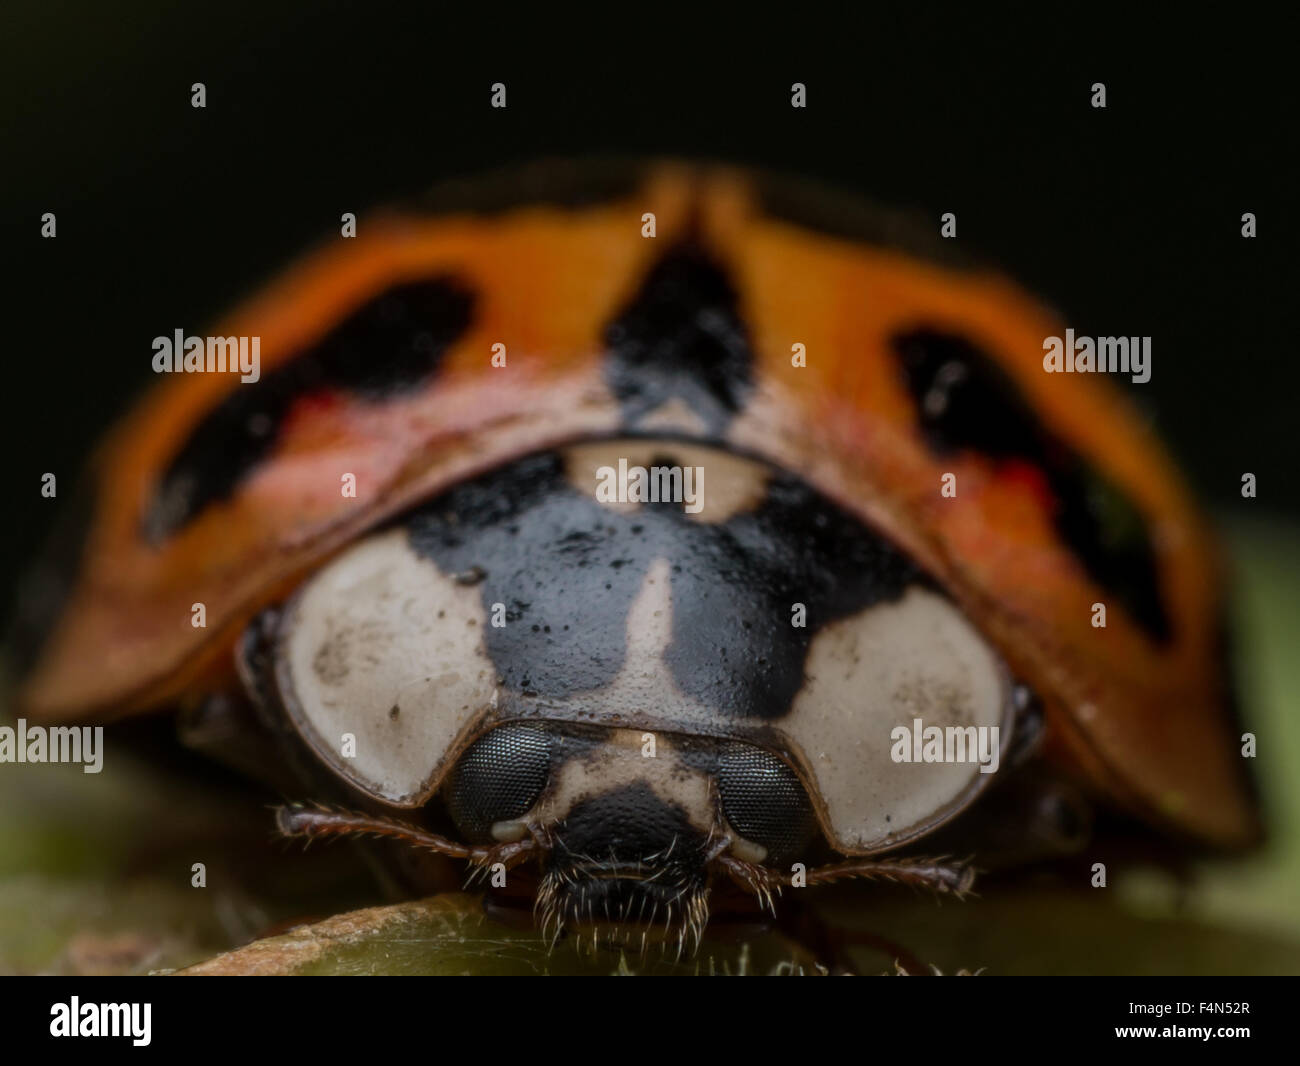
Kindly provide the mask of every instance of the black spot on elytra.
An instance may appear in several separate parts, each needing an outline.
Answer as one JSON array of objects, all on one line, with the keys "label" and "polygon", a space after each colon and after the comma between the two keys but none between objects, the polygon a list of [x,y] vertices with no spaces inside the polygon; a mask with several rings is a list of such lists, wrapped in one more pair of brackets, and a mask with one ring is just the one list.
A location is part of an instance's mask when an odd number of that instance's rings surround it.
[{"label": "black spot on elytra", "polygon": [[431,279],[396,285],[355,311],[315,345],[251,383],[240,383],[200,422],[165,470],[142,522],[145,536],[154,544],[174,534],[212,502],[228,497],[238,484],[272,449],[283,421],[298,400],[314,393],[339,390],[376,403],[418,387],[436,372],[446,348],[469,326],[474,297],[454,279]]},{"label": "black spot on elytra", "polygon": [[1124,493],[1043,425],[1012,380],[987,355],[962,337],[920,328],[893,338],[907,385],[917,408],[920,428],[930,448],[940,455],[970,450],[1000,462],[1019,461],[1039,470],[1051,492],[1054,524],[1093,580],[1117,599],[1154,641],[1168,642],[1172,627],[1159,589],[1159,574],[1145,517]]},{"label": "black spot on elytra", "polygon": [[736,294],[724,270],[699,247],[688,241],[674,247],[653,266],[638,292],[604,332],[608,351],[607,382],[622,407],[622,415],[629,426],[670,399],[680,399],[704,421],[711,433],[720,434],[752,388],[752,352],[738,311]]},{"label": "black spot on elytra", "polygon": [[[479,587],[486,613],[496,601],[508,605],[509,625],[484,629],[486,645],[506,689],[556,700],[606,686],[625,663],[628,612],[656,558],[670,563],[674,630],[664,658],[680,688],[725,718],[777,718],[787,713],[803,681],[808,644],[824,625],[882,601],[894,600],[923,576],[906,557],[797,478],[773,471],[764,502],[755,510],[712,525],[687,517],[680,503],[647,504],[621,515],[570,484],[559,456],[547,452],[458,486],[403,518],[414,550],[453,574],[479,565],[486,573]],[[794,603],[807,605],[807,627],[790,625]]]}]

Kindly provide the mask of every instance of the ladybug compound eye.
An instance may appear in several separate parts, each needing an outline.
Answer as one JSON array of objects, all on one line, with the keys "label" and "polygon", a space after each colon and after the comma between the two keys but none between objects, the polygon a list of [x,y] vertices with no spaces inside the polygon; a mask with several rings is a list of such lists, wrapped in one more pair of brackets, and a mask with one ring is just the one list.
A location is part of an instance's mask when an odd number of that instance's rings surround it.
[{"label": "ladybug compound eye", "polygon": [[509,824],[534,806],[549,776],[551,752],[550,739],[546,732],[529,726],[509,725],[494,729],[473,743],[460,758],[450,775],[445,790],[446,803],[450,814],[467,841],[479,843],[520,838],[518,827]]},{"label": "ladybug compound eye", "polygon": [[290,721],[317,757],[347,782],[373,798],[402,808],[423,805],[437,789],[457,741],[495,700],[498,675],[483,645],[487,620],[479,592],[411,551],[405,532],[397,528],[362,540],[318,571],[284,607],[275,644],[275,686]]},{"label": "ladybug compound eye", "polygon": [[792,769],[776,756],[748,744],[729,744],[719,753],[717,783],[724,813],[732,828],[747,841],[764,849],[766,854],[760,861],[780,863],[795,855],[810,842],[816,830],[816,823],[809,799],[799,779]]}]

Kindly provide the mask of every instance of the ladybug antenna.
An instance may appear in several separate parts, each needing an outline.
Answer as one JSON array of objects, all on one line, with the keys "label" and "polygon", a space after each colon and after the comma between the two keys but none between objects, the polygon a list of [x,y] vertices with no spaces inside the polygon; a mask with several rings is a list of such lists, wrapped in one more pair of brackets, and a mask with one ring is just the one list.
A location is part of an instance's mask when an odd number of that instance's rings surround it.
[{"label": "ladybug antenna", "polygon": [[[856,878],[882,880],[930,889],[940,895],[952,895],[961,900],[971,893],[977,871],[967,860],[952,861],[946,856],[935,858],[890,859],[880,860],[854,860],[815,868],[807,872],[805,883],[809,886]],[[760,902],[770,910],[773,892],[779,894],[788,882],[787,874],[728,855],[720,855],[715,860],[741,888],[757,896]]]},{"label": "ladybug antenna", "polygon": [[289,838],[301,838],[307,842],[345,836],[360,836],[396,839],[413,846],[451,857],[466,860],[485,869],[496,863],[503,863],[507,869],[527,859],[540,849],[541,845],[532,838],[496,845],[466,845],[396,819],[336,809],[318,805],[293,804],[276,808],[276,825],[280,835]]}]

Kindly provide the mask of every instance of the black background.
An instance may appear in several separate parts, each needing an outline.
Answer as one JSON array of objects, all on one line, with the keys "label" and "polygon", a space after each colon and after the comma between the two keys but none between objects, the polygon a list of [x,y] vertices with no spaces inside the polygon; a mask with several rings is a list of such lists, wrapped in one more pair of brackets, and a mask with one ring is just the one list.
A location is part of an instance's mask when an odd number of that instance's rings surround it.
[{"label": "black background", "polygon": [[[338,216],[419,192],[435,179],[547,156],[633,154],[713,157],[821,178],[930,218],[955,210],[962,245],[1056,304],[1079,333],[1153,336],[1153,379],[1130,389],[1168,440],[1203,498],[1221,511],[1297,513],[1294,398],[1300,385],[1290,324],[1294,287],[1296,91],[1291,87],[1293,31],[1237,8],[1220,24],[1189,27],[1102,17],[1049,25],[1028,17],[976,24],[933,13],[900,21],[857,9],[822,10],[796,3],[770,17],[657,6],[593,14],[501,7],[356,4],[6,2],[0,43],[0,137],[3,171],[0,244],[6,260],[5,453],[2,596],[51,527],[56,504],[39,496],[41,473],[57,472],[62,495],[105,427],[150,380],[151,338],[179,327],[197,332],[306,246],[337,232]],[[1258,474],[1260,500],[1240,500],[1240,474]],[[509,108],[489,108],[489,85],[508,84]],[[808,109],[790,108],[791,82],[808,84]],[[57,212],[58,239],[39,237],[42,212]],[[1108,109],[1089,106],[1092,82],[1107,83]],[[1258,214],[1259,237],[1241,239],[1242,212]],[[207,84],[207,109],[190,107],[192,82]]]}]

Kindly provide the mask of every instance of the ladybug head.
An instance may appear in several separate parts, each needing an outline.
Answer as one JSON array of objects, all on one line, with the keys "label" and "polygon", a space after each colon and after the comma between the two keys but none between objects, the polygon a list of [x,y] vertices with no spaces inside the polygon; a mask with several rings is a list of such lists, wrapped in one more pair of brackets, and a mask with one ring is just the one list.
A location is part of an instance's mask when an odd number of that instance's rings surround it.
[{"label": "ladybug head", "polygon": [[595,936],[611,940],[658,939],[694,949],[707,921],[711,861],[724,849],[727,835],[709,773],[715,763],[697,743],[630,730],[598,729],[549,721],[542,727],[519,723],[494,728],[473,744],[458,761],[444,789],[447,808],[462,835],[471,841],[506,843],[531,839],[544,848],[535,906],[544,932],[556,938],[564,928],[590,929]]}]

